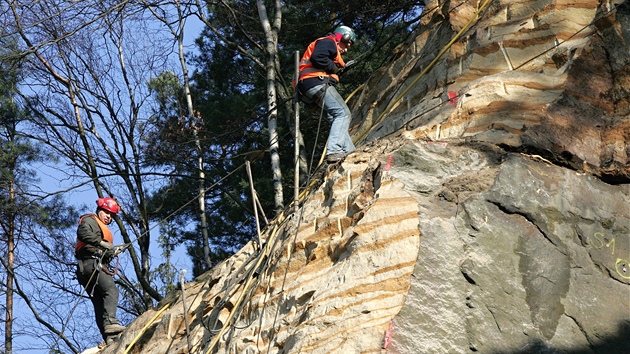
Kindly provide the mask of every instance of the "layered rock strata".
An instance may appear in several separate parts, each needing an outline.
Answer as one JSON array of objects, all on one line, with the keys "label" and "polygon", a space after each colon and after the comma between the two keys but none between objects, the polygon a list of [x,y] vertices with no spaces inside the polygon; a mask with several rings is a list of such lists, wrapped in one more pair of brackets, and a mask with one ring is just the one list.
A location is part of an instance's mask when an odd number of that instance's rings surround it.
[{"label": "layered rock strata", "polygon": [[622,1],[600,1],[592,0],[570,1],[543,0],[535,1],[495,1],[430,1],[426,8],[423,21],[416,33],[405,46],[401,46],[390,64],[374,74],[351,103],[355,135],[369,141],[404,129],[410,138],[438,140],[459,138],[496,144],[512,150],[538,154],[556,163],[597,175],[614,183],[627,182],[630,178],[630,53],[630,6]]},{"label": "layered rock strata", "polygon": [[360,148],[339,165],[321,172],[321,178],[302,195],[301,204],[270,223],[262,235],[263,243],[253,242],[209,272],[164,299],[154,311],[146,312],[130,325],[117,342],[102,353],[489,353],[629,353],[630,345],[630,7],[627,2],[583,0],[471,1],[429,1],[422,24],[413,36],[394,53],[390,64],[374,74],[350,103],[353,110],[353,132]]},{"label": "layered rock strata", "polygon": [[103,353],[120,352],[130,344],[133,337],[141,336],[131,353],[187,353],[189,339],[194,352],[207,352],[212,345],[212,340],[221,337],[214,347],[218,352],[235,353],[269,353],[286,352],[319,353],[344,352],[368,352],[383,346],[386,331],[403,304],[410,285],[410,278],[416,263],[420,239],[417,203],[398,181],[383,177],[381,163],[370,159],[370,155],[355,155],[338,168],[325,173],[323,182],[289,218],[277,220],[265,233],[262,248],[253,243],[203,277],[186,285],[187,311],[190,333],[187,337],[182,299],[176,296],[165,299],[160,307],[169,306],[154,322],[149,322],[158,310],[145,313],[130,325],[117,345],[108,347]]}]

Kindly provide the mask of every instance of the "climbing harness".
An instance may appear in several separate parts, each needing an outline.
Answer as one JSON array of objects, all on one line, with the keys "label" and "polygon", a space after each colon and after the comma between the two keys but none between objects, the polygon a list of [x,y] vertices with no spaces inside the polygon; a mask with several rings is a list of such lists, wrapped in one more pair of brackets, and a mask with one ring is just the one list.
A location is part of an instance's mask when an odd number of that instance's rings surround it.
[{"label": "climbing harness", "polygon": [[320,89],[313,94],[312,97],[308,97],[305,93],[298,89],[299,97],[300,101],[309,106],[317,105],[319,106],[325,94],[330,83],[327,77],[319,77],[324,82]]}]

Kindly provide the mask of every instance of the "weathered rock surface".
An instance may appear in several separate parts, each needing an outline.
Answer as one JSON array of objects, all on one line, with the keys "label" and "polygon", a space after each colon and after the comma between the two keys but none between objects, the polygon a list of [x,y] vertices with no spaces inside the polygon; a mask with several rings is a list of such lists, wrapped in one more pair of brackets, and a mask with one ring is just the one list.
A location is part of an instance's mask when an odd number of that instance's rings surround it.
[{"label": "weathered rock surface", "polygon": [[[363,144],[339,166],[327,169],[319,182],[308,187],[298,207],[286,212],[266,228],[262,248],[253,242],[214,269],[163,300],[156,309],[137,318],[116,342],[101,353],[363,353],[630,353],[630,6],[620,1],[569,0],[489,1],[429,1],[423,25],[387,66],[373,76],[352,103],[354,134]],[[463,29],[461,36],[436,60],[437,54]]]},{"label": "weathered rock surface", "polygon": [[[371,159],[369,154],[356,154],[339,168],[329,173],[321,185],[296,212],[286,219],[276,220],[267,231],[262,250],[250,245],[203,277],[187,285],[186,289],[191,342],[195,352],[206,350],[214,334],[221,333],[221,339],[216,346],[220,352],[250,353],[267,352],[325,353],[334,352],[368,352],[381,347],[385,332],[405,301],[419,250],[418,208],[416,201],[398,180],[382,179],[380,162]],[[182,300],[175,294],[160,305],[169,306],[136,346],[138,353],[166,353],[187,352]],[[117,347],[110,346],[103,353],[122,351],[155,313],[151,311],[141,316],[129,326]]]},{"label": "weathered rock surface", "polygon": [[[424,20],[415,37],[397,53],[396,60],[373,75],[352,104],[356,135],[371,140],[405,129],[409,138],[440,140],[465,137],[471,140],[493,143],[516,151],[534,152],[556,163],[618,181],[630,179],[630,33],[630,11],[627,3],[615,8],[621,1],[558,1],[552,0],[490,1],[473,25],[458,36],[459,40],[449,47],[449,41],[458,35],[470,19],[474,20],[477,9],[487,1],[433,1],[426,7]],[[438,56],[441,50],[447,49],[443,56]]]},{"label": "weathered rock surface", "polygon": [[[392,176],[405,182],[407,186],[416,186],[416,197],[421,207],[420,220],[422,239],[418,260],[405,306],[394,320],[396,331],[391,352],[452,353],[537,353],[546,352],[622,353],[630,351],[630,341],[627,336],[630,329],[630,212],[630,189],[628,185],[612,186],[587,175],[538,161],[522,155],[490,153],[467,147],[430,144],[409,144],[395,154]],[[409,167],[425,164],[428,156],[433,156],[429,161],[444,161],[442,168],[425,171]],[[445,199],[443,203],[434,201],[439,195]],[[425,181],[436,181],[429,186]]]}]

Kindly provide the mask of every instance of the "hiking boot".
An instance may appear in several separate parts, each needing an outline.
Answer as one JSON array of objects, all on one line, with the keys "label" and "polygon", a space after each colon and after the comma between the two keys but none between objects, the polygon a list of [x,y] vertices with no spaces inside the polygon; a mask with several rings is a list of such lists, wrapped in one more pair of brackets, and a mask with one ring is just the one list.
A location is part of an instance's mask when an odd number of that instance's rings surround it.
[{"label": "hiking boot", "polygon": [[117,334],[123,332],[126,328],[126,327],[119,324],[108,324],[104,326],[104,332],[106,335]]},{"label": "hiking boot", "polygon": [[335,163],[340,161],[344,159],[345,155],[346,154],[342,152],[340,153],[334,153],[327,155],[326,156],[326,161],[329,163]]}]

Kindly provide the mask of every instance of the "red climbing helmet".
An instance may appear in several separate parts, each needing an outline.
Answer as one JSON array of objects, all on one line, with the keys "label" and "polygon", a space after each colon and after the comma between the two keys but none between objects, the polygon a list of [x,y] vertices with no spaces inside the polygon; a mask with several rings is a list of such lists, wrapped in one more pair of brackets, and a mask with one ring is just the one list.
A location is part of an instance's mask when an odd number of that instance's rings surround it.
[{"label": "red climbing helmet", "polygon": [[114,199],[110,197],[106,197],[104,198],[100,198],[96,201],[98,209],[102,209],[116,214],[121,210],[120,206],[115,199]]}]

